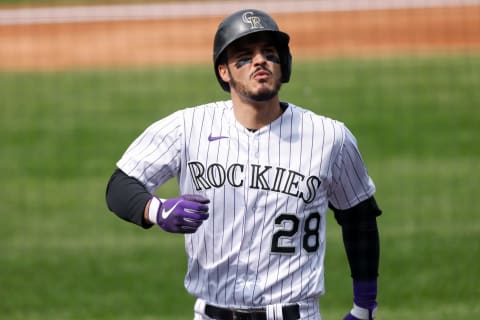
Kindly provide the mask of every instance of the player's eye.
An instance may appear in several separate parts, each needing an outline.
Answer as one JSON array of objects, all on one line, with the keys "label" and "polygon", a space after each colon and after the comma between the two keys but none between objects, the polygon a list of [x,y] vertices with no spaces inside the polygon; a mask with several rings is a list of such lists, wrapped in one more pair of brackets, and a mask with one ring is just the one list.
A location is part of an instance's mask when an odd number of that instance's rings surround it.
[{"label": "player's eye", "polygon": [[280,64],[281,62],[279,57],[275,54],[270,54],[266,56],[266,59],[269,61]]},{"label": "player's eye", "polygon": [[235,62],[235,66],[238,70],[239,69],[244,66],[244,65],[249,64],[252,62],[252,57],[250,56],[244,56],[237,58]]},{"label": "player's eye", "polygon": [[[252,63],[253,58],[254,54],[253,50],[248,48],[240,49],[237,53],[233,58],[235,62],[234,64],[237,69],[239,69],[248,64]],[[261,53],[267,61],[269,61],[280,64],[281,62],[276,50],[275,47],[269,45],[261,49]]]},{"label": "player's eye", "polygon": [[274,46],[268,46],[262,52],[267,60],[275,63],[279,63],[281,62],[276,50]]}]

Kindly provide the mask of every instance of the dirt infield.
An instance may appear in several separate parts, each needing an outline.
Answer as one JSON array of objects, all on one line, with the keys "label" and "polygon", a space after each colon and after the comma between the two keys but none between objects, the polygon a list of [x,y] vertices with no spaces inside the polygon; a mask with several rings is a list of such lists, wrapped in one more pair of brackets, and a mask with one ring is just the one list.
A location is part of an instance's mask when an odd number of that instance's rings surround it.
[{"label": "dirt infield", "polygon": [[[159,65],[182,63],[203,63],[211,61],[211,48],[214,33],[221,17],[207,17],[205,18],[170,19],[143,21],[127,21],[7,25],[0,25],[0,70],[52,70],[72,68],[124,66]],[[464,6],[462,7],[406,9],[385,10],[280,14],[274,15],[281,28],[292,36],[291,47],[295,59],[306,59],[337,56],[361,56],[384,55],[402,53],[419,54],[435,52],[450,53],[480,52],[480,6]]]}]

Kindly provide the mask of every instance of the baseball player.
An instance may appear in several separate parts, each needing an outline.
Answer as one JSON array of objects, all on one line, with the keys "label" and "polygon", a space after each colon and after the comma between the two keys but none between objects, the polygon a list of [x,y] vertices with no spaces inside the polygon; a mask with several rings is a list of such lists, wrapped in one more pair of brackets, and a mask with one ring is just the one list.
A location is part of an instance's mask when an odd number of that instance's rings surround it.
[{"label": "baseball player", "polygon": [[[219,101],[177,111],[151,125],[132,143],[120,159],[108,184],[106,197],[109,209],[121,218],[147,229],[157,224],[163,231],[184,234],[189,267],[184,282],[187,291],[197,299],[194,308],[194,319],[285,319],[320,319],[319,297],[324,293],[324,262],[326,234],[326,214],[330,207],[342,229],[344,243],[353,280],[353,307],[344,320],[373,319],[375,315],[379,258],[379,239],[376,218],[381,213],[374,198],[375,186],[368,174],[353,135],[342,123],[314,113],[292,103],[281,101],[278,95],[281,85],[290,80],[292,59],[289,47],[289,36],[280,30],[271,16],[259,10],[249,9],[233,13],[220,23],[214,39],[213,52],[214,71],[220,85],[231,96],[229,101]],[[159,187],[174,176],[178,182],[180,196],[165,200],[154,194]]]}]

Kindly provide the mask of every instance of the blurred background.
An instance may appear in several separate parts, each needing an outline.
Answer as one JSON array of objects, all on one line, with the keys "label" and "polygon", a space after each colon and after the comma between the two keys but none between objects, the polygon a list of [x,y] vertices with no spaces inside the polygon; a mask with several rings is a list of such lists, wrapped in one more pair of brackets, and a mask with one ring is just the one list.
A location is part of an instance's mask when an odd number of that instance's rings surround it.
[{"label": "blurred background", "polygon": [[[292,80],[281,89],[282,99],[344,122],[353,131],[378,191],[376,197],[384,213],[379,219],[381,252],[378,319],[474,319],[480,317],[480,217],[478,203],[480,171],[480,0],[397,0],[193,1],[0,0],[0,167],[1,171],[0,218],[0,319],[193,319],[193,300],[182,286],[186,267],[183,238],[154,228],[147,231],[122,221],[108,211],[104,198],[106,185],[117,161],[133,139],[154,121],[178,109],[230,97],[217,84],[212,67],[212,42],[218,23],[231,12],[248,6],[268,11],[291,37],[293,60]],[[351,307],[351,281],[339,229],[330,213],[327,229],[326,283],[327,295],[320,300],[323,319],[340,319]],[[174,180],[157,191],[164,198],[177,195]]]}]

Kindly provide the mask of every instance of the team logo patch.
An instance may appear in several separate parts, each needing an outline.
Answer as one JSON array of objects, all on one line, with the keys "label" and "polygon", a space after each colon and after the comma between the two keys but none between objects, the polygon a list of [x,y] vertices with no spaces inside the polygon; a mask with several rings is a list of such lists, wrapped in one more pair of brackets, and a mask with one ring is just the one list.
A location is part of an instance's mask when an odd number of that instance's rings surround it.
[{"label": "team logo patch", "polygon": [[250,29],[263,29],[264,27],[261,22],[261,18],[259,16],[255,16],[253,12],[249,11],[247,12],[245,12],[242,16],[242,21],[247,24],[250,24]]}]

